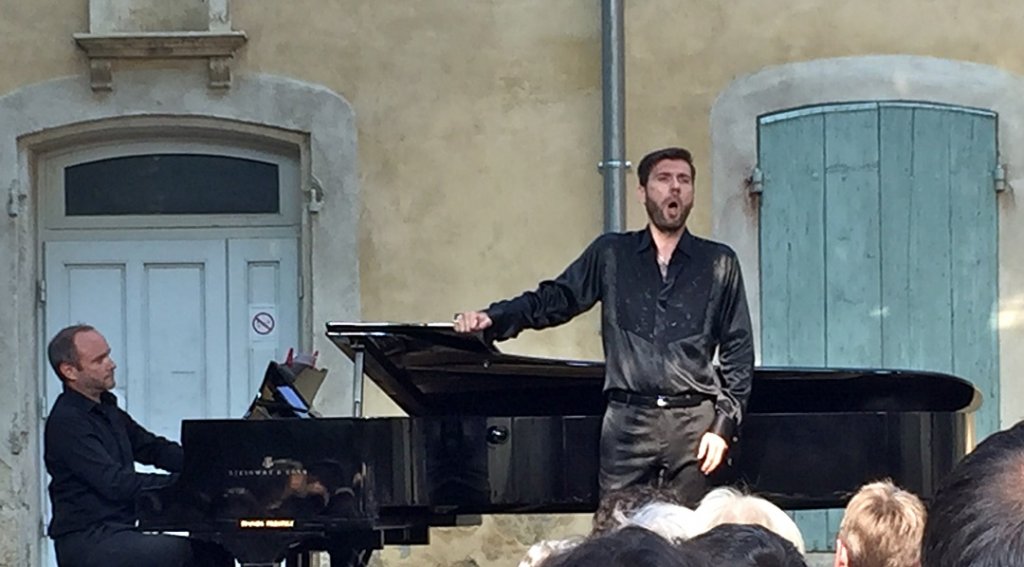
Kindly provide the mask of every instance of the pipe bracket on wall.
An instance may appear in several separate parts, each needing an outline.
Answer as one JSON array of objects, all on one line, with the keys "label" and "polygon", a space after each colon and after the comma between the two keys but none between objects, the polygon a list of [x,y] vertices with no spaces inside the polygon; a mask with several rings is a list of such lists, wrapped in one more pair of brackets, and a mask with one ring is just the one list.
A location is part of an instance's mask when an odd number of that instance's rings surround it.
[{"label": "pipe bracket on wall", "polygon": [[597,164],[597,171],[602,172],[606,169],[617,169],[621,168],[629,171],[632,167],[632,163],[628,160],[624,161],[620,160],[610,160],[606,161],[602,161]]}]

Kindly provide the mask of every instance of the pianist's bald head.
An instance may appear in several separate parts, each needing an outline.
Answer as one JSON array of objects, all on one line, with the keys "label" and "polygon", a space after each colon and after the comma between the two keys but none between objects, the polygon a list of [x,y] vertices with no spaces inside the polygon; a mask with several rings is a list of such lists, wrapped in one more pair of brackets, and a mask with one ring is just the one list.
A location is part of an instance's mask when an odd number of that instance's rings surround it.
[{"label": "pianist's bald head", "polygon": [[980,565],[1001,566],[1024,565],[1024,421],[1009,429],[993,434],[965,457],[943,481],[932,503],[924,531],[921,561],[922,567],[953,567]]},{"label": "pianist's bald head", "polygon": [[80,367],[79,353],[75,341],[77,335],[84,332],[95,331],[94,327],[84,324],[78,324],[63,328],[53,337],[48,345],[47,353],[50,364],[59,379],[63,382],[67,379],[60,368],[62,363],[70,364],[76,368]]}]

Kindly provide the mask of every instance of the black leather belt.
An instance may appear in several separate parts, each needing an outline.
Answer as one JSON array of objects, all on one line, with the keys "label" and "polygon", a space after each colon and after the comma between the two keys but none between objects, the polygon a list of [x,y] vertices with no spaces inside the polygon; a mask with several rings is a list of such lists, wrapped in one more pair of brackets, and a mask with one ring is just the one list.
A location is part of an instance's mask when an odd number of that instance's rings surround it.
[{"label": "black leather belt", "polygon": [[699,405],[704,401],[712,399],[709,395],[701,393],[690,393],[675,395],[662,395],[640,394],[617,389],[612,389],[607,392],[608,399],[634,406],[652,408],[670,408],[693,407]]}]

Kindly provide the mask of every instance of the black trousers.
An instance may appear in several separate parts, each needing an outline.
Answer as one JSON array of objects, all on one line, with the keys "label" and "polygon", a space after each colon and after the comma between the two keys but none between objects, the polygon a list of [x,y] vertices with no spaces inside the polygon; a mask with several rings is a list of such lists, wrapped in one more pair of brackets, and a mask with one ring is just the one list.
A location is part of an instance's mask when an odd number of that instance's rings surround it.
[{"label": "black trousers", "polygon": [[235,565],[230,556],[217,546],[183,537],[161,534],[151,534],[140,532],[131,527],[95,526],[87,530],[64,535],[54,539],[58,567],[218,567]]},{"label": "black trousers", "polygon": [[602,494],[639,484],[649,484],[664,487],[677,493],[682,502],[694,507],[710,488],[708,477],[701,472],[697,455],[700,439],[709,428],[714,418],[714,405],[710,399],[692,407],[678,408],[641,407],[610,400],[603,418],[600,446],[600,468],[599,479]]}]

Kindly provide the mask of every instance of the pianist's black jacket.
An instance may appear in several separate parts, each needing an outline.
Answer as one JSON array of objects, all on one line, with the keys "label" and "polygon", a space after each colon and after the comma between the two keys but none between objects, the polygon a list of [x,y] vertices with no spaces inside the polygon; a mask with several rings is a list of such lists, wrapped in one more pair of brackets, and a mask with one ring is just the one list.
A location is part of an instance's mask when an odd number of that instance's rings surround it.
[{"label": "pianist's black jacket", "polygon": [[134,462],[152,465],[171,472],[181,472],[184,453],[178,444],[153,434],[139,425],[125,412],[117,407],[116,397],[107,391],[103,393],[99,404],[68,387],[56,401],[46,421],[44,437],[44,460],[51,479],[49,491],[53,509],[53,516],[48,533],[53,538],[101,524],[131,528],[136,524],[135,500],[141,490],[163,486],[169,482],[171,475],[137,473],[134,469]]}]

